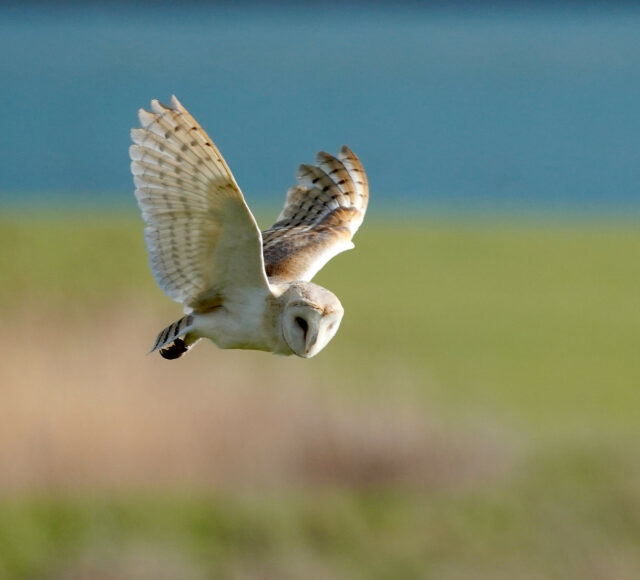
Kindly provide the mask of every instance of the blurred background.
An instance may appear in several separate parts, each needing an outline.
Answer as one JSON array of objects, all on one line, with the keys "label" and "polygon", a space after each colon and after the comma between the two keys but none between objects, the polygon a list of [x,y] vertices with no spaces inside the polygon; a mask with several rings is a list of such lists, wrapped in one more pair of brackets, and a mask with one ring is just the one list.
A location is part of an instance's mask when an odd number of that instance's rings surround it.
[{"label": "blurred background", "polygon": [[[0,310],[5,327],[0,340],[0,576],[9,579],[467,579],[637,579],[640,575],[640,259],[640,11],[634,3],[352,2],[336,3],[0,3]],[[356,250],[333,259],[315,279],[338,294],[347,312],[338,335],[321,355],[308,361],[251,352],[221,351],[206,343],[176,362],[145,354],[158,331],[177,318],[180,309],[153,284],[128,167],[129,130],[152,98],[167,102],[175,93],[218,144],[264,229],[274,222],[299,163],[311,162],[316,152],[349,144],[366,166],[372,191],[369,215],[356,239]]]}]

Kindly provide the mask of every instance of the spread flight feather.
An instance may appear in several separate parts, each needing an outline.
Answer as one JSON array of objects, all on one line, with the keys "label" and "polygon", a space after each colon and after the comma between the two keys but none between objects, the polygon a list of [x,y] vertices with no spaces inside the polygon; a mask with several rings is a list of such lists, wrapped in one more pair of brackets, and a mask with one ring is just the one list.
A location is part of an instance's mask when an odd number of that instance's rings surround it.
[{"label": "spread flight feather", "polygon": [[266,276],[289,280],[310,280],[327,261],[339,253],[353,247],[351,240],[363,220],[368,201],[368,185],[363,166],[351,150],[343,145],[337,158],[323,152],[318,153],[315,165],[301,165],[297,174],[298,184],[288,191],[283,209],[273,226],[261,234],[232,173],[216,146],[201,127],[174,96],[169,107],[155,100],[151,104],[151,111],[139,110],[141,128],[132,129],[131,167],[136,187],[135,193],[146,223],[145,236],[152,272],[159,286],[173,299],[192,309],[208,308],[236,286],[267,286]]}]

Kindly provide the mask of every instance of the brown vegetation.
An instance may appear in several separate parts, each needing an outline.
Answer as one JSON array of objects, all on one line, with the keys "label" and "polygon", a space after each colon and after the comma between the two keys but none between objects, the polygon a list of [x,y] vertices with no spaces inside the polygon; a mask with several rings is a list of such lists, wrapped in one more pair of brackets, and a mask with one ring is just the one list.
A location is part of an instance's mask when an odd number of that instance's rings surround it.
[{"label": "brown vegetation", "polygon": [[146,338],[153,337],[162,320],[139,304],[99,312],[90,318],[66,318],[32,310],[22,312],[11,333],[0,336],[0,348],[4,361],[0,369],[0,490],[74,490],[86,488],[135,488],[153,486],[200,486],[224,489],[255,486],[347,486],[358,487],[389,485],[450,487],[488,478],[503,469],[510,454],[487,432],[462,433],[436,425],[415,402],[415,397],[403,396],[401,381],[394,381],[394,396],[367,397],[366,402],[339,394],[338,389],[323,383],[349,380],[333,368],[316,374],[309,371],[308,362],[258,353],[221,351],[208,344],[201,345],[181,361],[166,361],[155,355],[145,356]]}]

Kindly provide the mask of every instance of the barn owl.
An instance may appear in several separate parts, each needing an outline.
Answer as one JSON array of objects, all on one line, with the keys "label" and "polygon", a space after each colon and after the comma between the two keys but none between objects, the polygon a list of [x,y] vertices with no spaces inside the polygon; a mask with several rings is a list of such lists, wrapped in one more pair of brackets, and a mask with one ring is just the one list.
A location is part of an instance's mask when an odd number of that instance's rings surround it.
[{"label": "barn owl", "polygon": [[310,280],[334,256],[353,247],[352,238],[363,220],[368,201],[368,182],[360,160],[344,145],[336,158],[322,151],[317,154],[316,165],[300,165],[297,175],[298,184],[287,191],[284,208],[271,228],[261,232],[225,160],[207,134],[174,96],[169,107],[153,99],[150,111],[139,110],[140,128],[132,128],[130,154],[136,197],[146,225],[145,238],[152,273],[158,285],[169,297],[183,305],[185,315],[159,333],[151,351],[159,350],[163,358],[174,359],[184,355],[200,338],[208,338],[221,348],[251,349],[310,358],[322,350],[335,335],[343,316],[343,306],[334,294]]}]

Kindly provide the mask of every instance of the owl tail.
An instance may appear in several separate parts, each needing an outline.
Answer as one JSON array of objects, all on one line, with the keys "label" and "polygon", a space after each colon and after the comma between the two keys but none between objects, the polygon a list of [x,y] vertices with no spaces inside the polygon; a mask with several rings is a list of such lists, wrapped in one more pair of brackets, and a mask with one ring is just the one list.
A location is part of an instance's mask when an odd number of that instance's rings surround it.
[{"label": "owl tail", "polygon": [[167,359],[174,359],[178,358],[188,351],[198,338],[186,335],[193,328],[194,318],[192,315],[187,315],[165,328],[159,333],[153,346],[150,353],[160,349],[161,356]]}]

